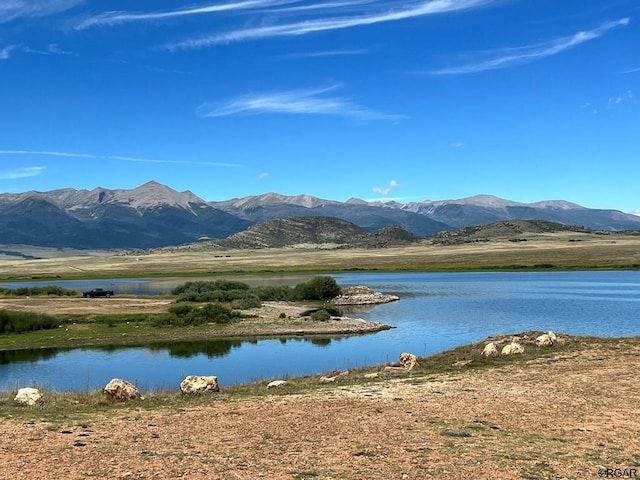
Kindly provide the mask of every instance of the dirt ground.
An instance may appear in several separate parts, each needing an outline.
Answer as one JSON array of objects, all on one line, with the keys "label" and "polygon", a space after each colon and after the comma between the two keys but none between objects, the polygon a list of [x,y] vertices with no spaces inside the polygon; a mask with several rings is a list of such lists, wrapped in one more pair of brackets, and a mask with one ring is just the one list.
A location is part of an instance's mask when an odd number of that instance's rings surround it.
[{"label": "dirt ground", "polygon": [[62,297],[19,297],[17,298],[0,298],[0,309],[19,311],[29,311],[54,315],[63,314],[125,314],[148,313],[162,313],[173,303],[172,299],[139,298],[133,297],[94,298]]},{"label": "dirt ground", "polygon": [[223,392],[204,405],[185,400],[160,408],[108,408],[89,419],[79,417],[63,425],[51,423],[34,407],[31,421],[0,416],[0,468],[2,478],[75,479],[99,478],[122,479],[354,479],[526,479],[627,478],[640,477],[640,403],[638,399],[638,372],[640,368],[640,348],[637,341],[623,341],[613,344],[590,338],[577,350],[481,369],[462,367],[445,374],[422,372],[386,375],[354,385],[331,384],[307,394],[287,394],[287,385],[257,397],[239,397]]}]

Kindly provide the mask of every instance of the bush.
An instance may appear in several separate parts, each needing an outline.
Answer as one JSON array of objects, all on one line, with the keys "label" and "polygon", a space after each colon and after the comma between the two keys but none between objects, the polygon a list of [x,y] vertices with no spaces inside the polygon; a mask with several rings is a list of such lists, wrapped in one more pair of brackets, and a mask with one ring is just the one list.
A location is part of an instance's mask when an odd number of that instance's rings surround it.
[{"label": "bush", "polygon": [[[289,301],[324,300],[333,298],[341,293],[341,289],[332,277],[321,276],[304,283],[299,284],[292,288],[288,286],[274,286],[252,287],[242,282],[225,280],[188,282],[173,289],[172,293],[177,296],[176,302],[215,302],[222,303],[238,301],[239,305],[245,304],[243,299],[254,295],[261,301]],[[251,300],[257,306],[255,300]]]},{"label": "bush", "polygon": [[76,296],[81,295],[76,290],[68,289],[55,285],[48,285],[50,286],[26,287],[19,287],[15,289],[5,288],[0,288],[0,294],[6,296]]},{"label": "bush", "polygon": [[251,290],[250,286],[242,282],[221,280],[215,281],[204,281],[188,282],[173,289],[172,293],[178,297],[176,302],[231,302],[238,299],[246,297]]},{"label": "bush", "polygon": [[250,294],[240,299],[233,300],[232,305],[234,309],[244,310],[254,308],[259,308],[263,305],[258,295]]},{"label": "bush", "polygon": [[320,309],[310,314],[310,318],[315,321],[327,321],[331,319],[331,316],[328,311],[324,309]]},{"label": "bush", "polygon": [[296,299],[301,300],[324,300],[333,298],[337,296],[341,293],[341,289],[333,277],[321,276],[320,277],[316,277],[309,281],[301,284],[296,285],[294,291]]},{"label": "bush", "polygon": [[207,323],[228,323],[238,315],[220,303],[209,303],[201,307],[199,307],[189,304],[181,303],[170,307],[166,313],[151,317],[150,322],[153,326],[159,327],[164,326],[190,326],[201,325]]},{"label": "bush", "polygon": [[0,334],[5,333],[19,333],[50,329],[56,328],[60,322],[56,317],[49,315],[30,312],[20,312],[0,310]]},{"label": "bush", "polygon": [[263,301],[289,301],[294,299],[293,289],[287,286],[264,286],[260,287],[256,287],[252,289],[252,293],[256,295]]}]

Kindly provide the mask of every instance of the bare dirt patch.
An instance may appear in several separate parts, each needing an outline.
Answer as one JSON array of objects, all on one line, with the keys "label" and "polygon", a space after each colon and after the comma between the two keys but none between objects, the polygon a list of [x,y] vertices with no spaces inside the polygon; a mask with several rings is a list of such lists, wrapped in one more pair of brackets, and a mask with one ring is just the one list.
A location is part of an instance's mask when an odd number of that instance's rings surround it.
[{"label": "bare dirt patch", "polygon": [[640,405],[637,400],[637,373],[640,366],[640,347],[637,339],[609,341],[589,338],[574,350],[560,351],[525,361],[514,360],[483,369],[463,368],[440,374],[418,371],[403,375],[382,375],[377,379],[346,385],[333,384],[306,394],[287,394],[286,386],[255,397],[240,397],[224,391],[207,403],[185,399],[152,409],[111,407],[87,416],[78,415],[53,423],[34,407],[31,418],[0,418],[0,435],[3,439],[0,461],[5,478],[78,479],[94,478],[291,479],[422,479],[439,478],[552,479],[601,478],[600,469],[617,468],[640,472]]},{"label": "bare dirt patch", "polygon": [[104,298],[94,298],[36,297],[30,298],[0,298],[0,309],[19,311],[29,311],[54,315],[63,314],[124,314],[147,313],[162,313],[174,302],[170,299],[124,298],[120,297]]}]

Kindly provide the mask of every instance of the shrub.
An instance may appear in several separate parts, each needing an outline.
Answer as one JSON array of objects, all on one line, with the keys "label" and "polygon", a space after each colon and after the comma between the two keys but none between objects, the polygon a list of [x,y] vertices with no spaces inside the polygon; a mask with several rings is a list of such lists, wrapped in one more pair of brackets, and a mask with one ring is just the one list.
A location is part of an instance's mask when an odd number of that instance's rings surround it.
[{"label": "shrub", "polygon": [[47,285],[49,286],[25,287],[19,287],[14,289],[6,288],[0,288],[0,294],[7,296],[76,296],[81,295],[76,290],[68,289],[55,285]]},{"label": "shrub", "polygon": [[229,323],[233,318],[239,315],[220,303],[209,303],[201,307],[185,303],[181,303],[171,306],[166,313],[153,316],[148,320],[152,325],[157,327],[168,326],[190,326],[201,325],[207,323]]},{"label": "shrub", "polygon": [[263,286],[261,287],[256,287],[252,289],[252,293],[256,295],[263,301],[289,301],[294,299],[293,289],[287,286]]},{"label": "shrub", "polygon": [[254,308],[259,308],[263,305],[258,295],[250,294],[243,297],[232,301],[232,305],[234,309],[244,310]]},{"label": "shrub", "polygon": [[328,311],[324,309],[320,309],[310,314],[310,318],[315,321],[327,321],[331,319],[331,316]]},{"label": "shrub", "polygon": [[332,277],[322,276],[318,276],[307,282],[296,285],[294,291],[296,299],[303,300],[322,300],[334,298],[341,293],[341,289],[334,279]]},{"label": "shrub", "polygon": [[18,312],[14,311],[0,310],[0,333],[19,333],[56,328],[60,322],[56,317],[49,315],[30,312]]},{"label": "shrub", "polygon": [[197,310],[196,318],[199,324],[204,323],[229,323],[234,315],[233,311],[218,303],[210,303]]}]

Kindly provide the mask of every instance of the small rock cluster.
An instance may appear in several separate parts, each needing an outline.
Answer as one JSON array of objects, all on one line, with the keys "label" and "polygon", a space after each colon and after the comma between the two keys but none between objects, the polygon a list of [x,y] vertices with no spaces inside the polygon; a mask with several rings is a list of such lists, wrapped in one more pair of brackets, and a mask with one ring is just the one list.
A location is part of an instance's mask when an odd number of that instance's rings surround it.
[{"label": "small rock cluster", "polygon": [[331,302],[335,305],[365,305],[386,303],[399,300],[399,296],[377,292],[366,286],[352,286],[345,289],[342,294],[334,298]]},{"label": "small rock cluster", "polygon": [[525,342],[531,343],[539,347],[546,346],[553,346],[558,340],[557,335],[552,331],[548,331],[548,332],[537,337],[532,342],[526,335],[522,338],[516,337],[512,338],[510,343],[504,345],[500,351],[498,351],[499,341],[492,341],[486,344],[481,354],[483,357],[490,358],[495,358],[501,355],[511,355],[524,353],[524,346],[520,343]]}]

